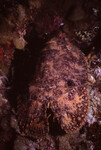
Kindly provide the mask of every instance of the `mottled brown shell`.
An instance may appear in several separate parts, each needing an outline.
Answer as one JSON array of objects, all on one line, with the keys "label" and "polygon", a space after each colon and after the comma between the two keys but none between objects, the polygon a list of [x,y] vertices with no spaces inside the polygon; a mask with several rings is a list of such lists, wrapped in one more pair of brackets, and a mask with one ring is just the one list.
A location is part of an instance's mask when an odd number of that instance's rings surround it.
[{"label": "mottled brown shell", "polygon": [[32,82],[29,87],[29,99],[25,100],[22,104],[22,101],[20,97],[18,100],[18,119],[19,125],[22,131],[24,131],[28,136],[37,137],[43,135],[45,135],[48,131],[49,133],[49,125],[47,113],[47,109],[51,109],[60,126],[66,133],[69,132],[77,130],[81,127],[84,122],[87,113],[88,107],[87,84],[87,66],[85,57],[81,51],[78,48],[71,44],[67,38],[62,38],[58,36],[50,40],[42,51],[38,64],[36,68],[36,72]]}]

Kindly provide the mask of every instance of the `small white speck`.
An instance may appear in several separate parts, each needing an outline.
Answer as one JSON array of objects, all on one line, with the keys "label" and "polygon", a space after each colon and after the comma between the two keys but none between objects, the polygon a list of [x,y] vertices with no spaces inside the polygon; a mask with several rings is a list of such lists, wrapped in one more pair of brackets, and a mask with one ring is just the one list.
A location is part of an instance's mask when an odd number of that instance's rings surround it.
[{"label": "small white speck", "polygon": [[98,12],[99,11],[95,8],[92,8],[93,11],[95,16],[97,16]]},{"label": "small white speck", "polygon": [[99,123],[100,126],[101,124],[101,120],[97,123]]},{"label": "small white speck", "polygon": [[90,112],[87,117],[87,122],[90,124],[94,124],[92,123],[96,122],[96,119]]},{"label": "small white speck", "polygon": [[94,77],[90,74],[88,74],[88,80],[94,83],[96,82]]},{"label": "small white speck", "polygon": [[98,76],[96,77],[101,76],[101,68],[99,67],[95,69],[95,74]]},{"label": "small white speck", "polygon": [[89,149],[90,150],[94,150],[94,145],[91,145]]},{"label": "small white speck", "polygon": [[61,24],[60,22],[60,26],[63,26],[64,25],[63,21]]}]

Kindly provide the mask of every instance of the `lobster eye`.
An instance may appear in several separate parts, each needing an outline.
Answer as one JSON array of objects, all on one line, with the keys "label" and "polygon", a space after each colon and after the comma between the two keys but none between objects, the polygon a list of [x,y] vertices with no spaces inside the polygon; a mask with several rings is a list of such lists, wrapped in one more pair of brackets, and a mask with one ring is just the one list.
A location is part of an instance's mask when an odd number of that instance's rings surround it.
[{"label": "lobster eye", "polygon": [[70,87],[75,86],[75,85],[74,81],[69,79],[67,82],[67,85]]}]

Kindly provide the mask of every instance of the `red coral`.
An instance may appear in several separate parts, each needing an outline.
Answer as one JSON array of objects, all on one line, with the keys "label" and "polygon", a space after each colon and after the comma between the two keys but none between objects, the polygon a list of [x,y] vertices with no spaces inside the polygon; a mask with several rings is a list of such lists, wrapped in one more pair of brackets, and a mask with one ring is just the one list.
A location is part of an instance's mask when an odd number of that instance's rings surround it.
[{"label": "red coral", "polygon": [[7,41],[7,44],[3,46],[0,46],[0,61],[5,64],[9,63],[10,59],[11,61],[12,55],[14,48],[12,41],[8,40],[10,41]]},{"label": "red coral", "polygon": [[0,61],[4,56],[4,50],[0,45]]}]

